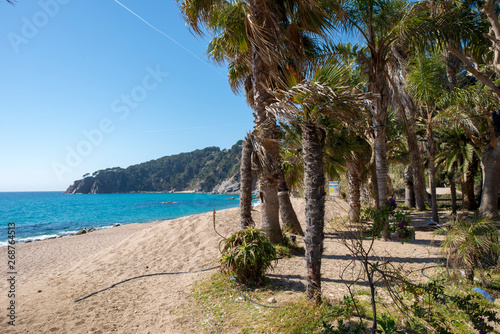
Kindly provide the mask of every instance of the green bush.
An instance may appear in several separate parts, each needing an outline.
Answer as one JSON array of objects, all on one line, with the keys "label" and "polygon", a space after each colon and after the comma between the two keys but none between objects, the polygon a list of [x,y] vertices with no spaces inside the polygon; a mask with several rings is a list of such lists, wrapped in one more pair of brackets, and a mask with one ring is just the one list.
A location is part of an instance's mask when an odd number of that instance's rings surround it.
[{"label": "green bush", "polygon": [[445,237],[441,243],[442,253],[446,257],[448,264],[455,269],[464,268],[466,279],[473,283],[475,269],[482,269],[481,260],[487,256],[493,256],[498,257],[500,250],[498,242],[500,235],[499,224],[491,219],[481,217],[476,215],[471,220],[460,217],[453,221],[450,221],[442,227],[433,232],[437,235],[444,235]]},{"label": "green bush", "polygon": [[241,283],[254,283],[258,285],[264,282],[264,276],[267,270],[272,268],[273,264],[277,259],[277,254],[274,247],[265,235],[261,234],[259,230],[253,228],[249,228],[237,232],[221,242],[223,246],[222,250],[221,265],[221,272],[232,273],[236,276],[236,280]]}]

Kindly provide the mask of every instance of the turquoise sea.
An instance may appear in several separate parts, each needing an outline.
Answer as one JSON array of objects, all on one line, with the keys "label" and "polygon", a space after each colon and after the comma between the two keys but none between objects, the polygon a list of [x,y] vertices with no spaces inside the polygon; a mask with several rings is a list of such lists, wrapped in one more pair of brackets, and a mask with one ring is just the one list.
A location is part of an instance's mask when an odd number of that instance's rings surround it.
[{"label": "turquoise sea", "polygon": [[105,228],[110,227],[117,223],[123,224],[147,222],[172,219],[180,217],[212,211],[213,209],[220,210],[239,206],[238,196],[230,195],[212,195],[204,193],[151,193],[129,194],[92,194],[66,195],[59,192],[0,192],[0,246],[6,246],[8,223],[14,222],[16,226],[16,242],[24,242],[29,240],[42,239],[72,234],[84,228]]}]

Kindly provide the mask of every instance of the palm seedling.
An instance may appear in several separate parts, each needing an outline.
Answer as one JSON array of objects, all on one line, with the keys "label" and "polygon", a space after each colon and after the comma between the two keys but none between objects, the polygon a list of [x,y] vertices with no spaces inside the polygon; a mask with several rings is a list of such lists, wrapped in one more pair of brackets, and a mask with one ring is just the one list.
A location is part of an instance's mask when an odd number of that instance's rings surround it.
[{"label": "palm seedling", "polygon": [[498,238],[500,234],[498,223],[488,218],[481,218],[475,215],[471,220],[459,217],[433,232],[437,235],[444,235],[444,239],[441,244],[443,254],[447,260],[447,270],[450,266],[454,269],[464,268],[465,276],[469,282],[473,282],[475,270],[482,268],[481,260],[486,255],[492,252],[498,253],[500,249],[498,242]]}]

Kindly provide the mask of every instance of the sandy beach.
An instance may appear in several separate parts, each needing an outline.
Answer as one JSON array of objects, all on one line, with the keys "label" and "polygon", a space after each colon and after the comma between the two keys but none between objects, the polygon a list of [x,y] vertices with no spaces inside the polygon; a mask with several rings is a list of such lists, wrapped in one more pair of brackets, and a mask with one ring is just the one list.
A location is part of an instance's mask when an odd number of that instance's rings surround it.
[{"label": "sandy beach", "polygon": [[[189,315],[182,313],[181,305],[189,301],[188,295],[196,281],[211,275],[214,271],[175,275],[152,276],[129,281],[79,302],[75,300],[129,278],[147,274],[191,271],[217,265],[220,238],[213,230],[212,212],[172,220],[143,224],[125,225],[81,235],[16,245],[16,314],[15,327],[8,325],[7,310],[10,301],[7,297],[8,285],[7,279],[2,279],[0,286],[3,292],[0,297],[0,304],[3,310],[0,333],[188,333],[199,332]],[[439,256],[439,249],[431,243],[431,232],[417,232],[415,241],[404,245],[397,241],[375,243],[375,253],[381,257],[390,257],[396,263],[408,264],[422,280],[419,268],[432,265]],[[340,278],[340,273],[351,260],[348,251],[335,234],[327,229],[322,270],[323,278],[323,294],[326,298],[341,299],[347,291]],[[269,276],[298,294],[304,292],[305,276],[305,263],[302,255],[293,258],[281,260]],[[228,235],[239,228],[239,208],[218,211],[216,217],[217,231],[223,235]],[[328,199],[326,209],[326,219],[345,216],[348,206],[343,200]],[[293,204],[304,227],[304,200],[294,199]],[[7,259],[7,247],[2,247],[1,252],[3,258]],[[261,213],[255,212],[254,217],[258,227]]]}]

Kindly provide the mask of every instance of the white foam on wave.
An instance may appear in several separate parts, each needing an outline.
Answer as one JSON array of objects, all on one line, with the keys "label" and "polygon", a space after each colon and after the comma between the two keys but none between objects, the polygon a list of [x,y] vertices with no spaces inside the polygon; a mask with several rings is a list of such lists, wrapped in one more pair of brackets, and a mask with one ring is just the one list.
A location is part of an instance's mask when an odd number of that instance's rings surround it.
[{"label": "white foam on wave", "polygon": [[[15,239],[15,243],[18,244],[22,243],[40,241],[48,239],[52,239],[62,237],[73,235],[74,235],[80,230],[75,230],[73,231],[64,231],[53,234],[42,235],[29,237],[17,239]],[[114,226],[112,225],[109,226],[95,227],[94,230],[99,230],[111,228]],[[4,247],[9,245],[9,241],[0,241],[0,247]]]}]

